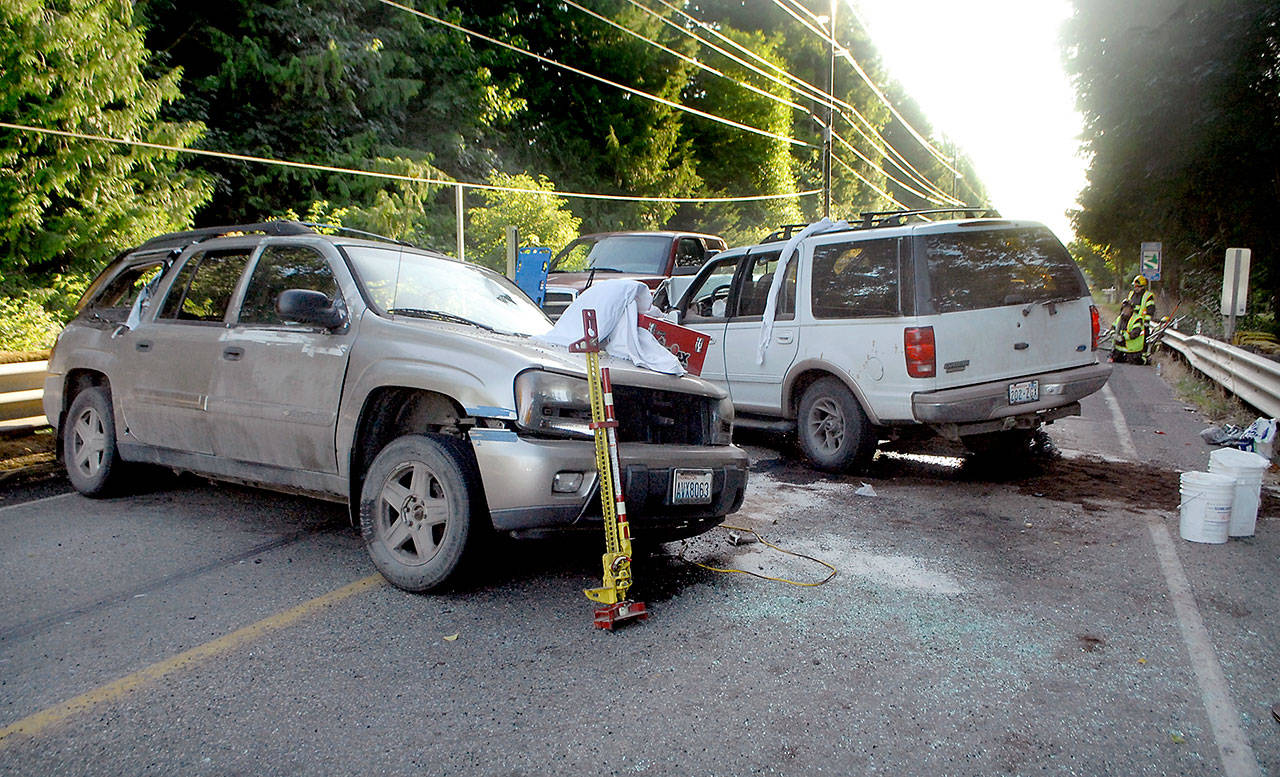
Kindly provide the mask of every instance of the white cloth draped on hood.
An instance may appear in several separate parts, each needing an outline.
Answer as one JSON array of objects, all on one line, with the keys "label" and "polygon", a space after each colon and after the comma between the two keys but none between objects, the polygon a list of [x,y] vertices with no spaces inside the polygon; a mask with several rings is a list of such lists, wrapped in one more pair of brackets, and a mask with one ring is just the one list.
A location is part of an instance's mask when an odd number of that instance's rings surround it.
[{"label": "white cloth draped on hood", "polygon": [[549,332],[532,339],[554,345],[567,346],[583,338],[582,310],[595,309],[599,339],[608,354],[631,361],[637,365],[665,374],[684,375],[685,371],[678,358],[659,343],[649,330],[639,328],[637,321],[639,313],[652,312],[652,293],[643,282],[623,279],[612,279],[595,283],[578,295]]},{"label": "white cloth draped on hood", "polygon": [[835,222],[825,217],[791,236],[782,249],[768,293],[766,306],[763,314],[758,349],[756,359],[758,365],[763,364],[766,351],[771,338],[776,316],[779,293],[787,274],[788,264],[802,241],[811,236],[838,229],[849,229],[850,225],[844,220]]}]

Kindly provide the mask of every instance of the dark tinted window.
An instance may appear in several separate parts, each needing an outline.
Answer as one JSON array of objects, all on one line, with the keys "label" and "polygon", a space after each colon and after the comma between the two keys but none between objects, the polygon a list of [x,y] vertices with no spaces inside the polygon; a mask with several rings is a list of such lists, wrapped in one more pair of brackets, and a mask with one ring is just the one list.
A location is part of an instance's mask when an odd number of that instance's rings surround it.
[{"label": "dark tinted window", "polygon": [[814,318],[838,318],[892,316],[900,314],[898,239],[882,239],[823,245],[815,248],[812,263],[811,301]]},{"label": "dark tinted window", "polygon": [[695,238],[681,238],[678,243],[675,261],[675,268],[697,268],[702,264],[705,258],[705,250],[700,240]]},{"label": "dark tinted window", "polygon": [[[768,299],[768,294],[774,279],[778,263],[779,250],[751,256],[752,264],[739,295],[737,313],[739,317],[763,315]],[[788,265],[786,279],[779,292],[780,296],[776,311],[776,320],[789,320],[794,318],[795,300],[795,281],[798,258],[794,257]]]},{"label": "dark tinted window", "polygon": [[239,323],[285,325],[276,312],[275,304],[280,292],[291,289],[303,289],[321,292],[333,301],[338,293],[336,281],[326,260],[315,250],[301,246],[283,246],[273,245],[264,249],[253,271],[239,315]]},{"label": "dark tinted window", "polygon": [[167,297],[159,318],[212,322],[221,322],[225,317],[228,305],[237,283],[249,259],[250,249],[232,251],[210,252],[195,255],[186,262]]},{"label": "dark tinted window", "polygon": [[932,304],[937,312],[961,311],[1027,303],[1044,300],[1074,299],[1087,295],[1080,274],[1066,249],[1046,227],[1029,229],[962,231],[926,236],[924,240],[929,271]]}]

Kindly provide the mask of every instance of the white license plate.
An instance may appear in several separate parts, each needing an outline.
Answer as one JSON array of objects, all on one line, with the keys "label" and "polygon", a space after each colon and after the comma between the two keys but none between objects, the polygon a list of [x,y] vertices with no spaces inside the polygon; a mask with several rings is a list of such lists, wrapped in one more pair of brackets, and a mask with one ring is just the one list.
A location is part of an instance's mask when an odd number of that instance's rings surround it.
[{"label": "white license plate", "polygon": [[1038,401],[1039,397],[1039,387],[1038,380],[1030,380],[1017,383],[1009,384],[1008,389],[1009,404],[1019,404]]},{"label": "white license plate", "polygon": [[712,469],[674,469],[672,483],[672,505],[701,504],[710,504],[712,500]]}]

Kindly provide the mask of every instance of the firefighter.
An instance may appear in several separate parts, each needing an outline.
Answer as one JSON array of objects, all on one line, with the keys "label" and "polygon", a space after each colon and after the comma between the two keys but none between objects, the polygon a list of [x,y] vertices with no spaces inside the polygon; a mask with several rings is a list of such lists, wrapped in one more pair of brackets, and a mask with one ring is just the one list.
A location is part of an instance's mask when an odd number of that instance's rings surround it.
[{"label": "firefighter", "polygon": [[1154,294],[1150,289],[1148,279],[1143,275],[1139,274],[1134,277],[1131,290],[1125,301],[1131,304],[1134,311],[1142,320],[1145,327],[1149,327],[1155,315],[1156,305],[1156,299]]},{"label": "firefighter", "polygon": [[1133,303],[1127,299],[1122,303],[1121,311],[1114,324],[1113,347],[1110,362],[1145,364],[1146,358],[1144,353],[1146,337],[1144,319],[1135,311]]}]

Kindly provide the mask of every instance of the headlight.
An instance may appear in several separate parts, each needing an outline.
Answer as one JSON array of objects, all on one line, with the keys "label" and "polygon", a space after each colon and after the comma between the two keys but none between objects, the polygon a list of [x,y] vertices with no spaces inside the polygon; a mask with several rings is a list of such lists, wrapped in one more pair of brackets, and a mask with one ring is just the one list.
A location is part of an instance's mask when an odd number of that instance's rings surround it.
[{"label": "headlight", "polygon": [[544,434],[582,438],[593,438],[588,382],[584,379],[538,370],[529,370],[517,376],[514,383],[518,426],[527,431]]},{"label": "headlight", "polygon": [[732,433],[734,417],[733,403],[729,397],[725,397],[718,404],[712,412],[711,425],[711,445],[729,445],[732,441]]}]

